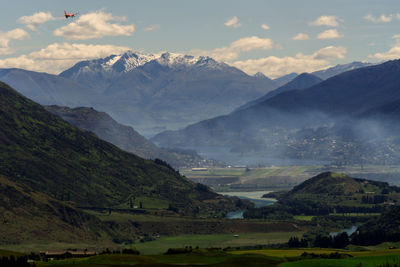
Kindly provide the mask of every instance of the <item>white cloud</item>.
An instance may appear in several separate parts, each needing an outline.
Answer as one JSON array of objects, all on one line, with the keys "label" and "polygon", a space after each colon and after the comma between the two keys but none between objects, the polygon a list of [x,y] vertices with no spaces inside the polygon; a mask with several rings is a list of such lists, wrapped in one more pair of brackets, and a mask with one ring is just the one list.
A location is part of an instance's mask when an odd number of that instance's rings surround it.
[{"label": "white cloud", "polygon": [[241,26],[241,25],[238,21],[238,19],[235,15],[234,17],[224,23],[225,26],[230,27],[236,28]]},{"label": "white cloud", "polygon": [[18,19],[17,22],[21,24],[25,24],[29,29],[34,30],[36,29],[36,27],[41,25],[47,22],[48,21],[54,20],[57,18],[54,18],[50,12],[37,12],[30,16],[23,16]]},{"label": "white cloud", "polygon": [[328,46],[317,51],[309,55],[305,55],[301,53],[296,54],[294,57],[282,57],[270,56],[268,57],[243,61],[235,61],[232,65],[241,69],[247,73],[252,75],[258,72],[261,72],[271,78],[276,78],[289,73],[294,72],[300,73],[305,72],[312,72],[324,68],[329,67],[331,60],[344,58],[347,51],[345,47],[340,47]]},{"label": "white cloud", "polygon": [[390,22],[395,18],[400,19],[400,13],[396,13],[398,14],[391,14],[387,15],[383,14],[378,17],[375,17],[371,14],[367,14],[365,17],[364,15],[364,19],[375,23],[386,23]]},{"label": "white cloud", "polygon": [[393,46],[386,52],[373,54],[374,55],[369,55],[370,58],[374,58],[382,60],[385,60],[396,59],[400,58],[400,44],[399,42]]},{"label": "white cloud", "polygon": [[121,35],[128,36],[132,35],[135,30],[134,25],[121,25],[117,23],[110,23],[110,21],[124,21],[127,19],[124,17],[118,17],[114,16],[110,13],[105,13],[103,10],[98,11],[82,15],[75,21],[54,31],[54,35],[63,37],[74,40],[84,40],[88,39],[101,38],[105,36],[119,36]]},{"label": "white cloud", "polygon": [[318,34],[317,39],[321,39],[319,40],[326,39],[333,39],[342,38],[343,36],[339,34],[337,30],[335,29],[330,29],[328,30],[327,30]]},{"label": "white cloud", "polygon": [[391,37],[394,39],[400,39],[400,34],[396,34]]},{"label": "white cloud", "polygon": [[308,40],[309,38],[309,36],[307,34],[299,33],[293,37],[292,36],[292,40]]},{"label": "white cloud", "polygon": [[147,27],[144,29],[142,30],[145,32],[154,31],[160,28],[160,25],[158,24],[154,25],[152,25],[148,27]]},{"label": "white cloud", "polygon": [[120,54],[128,50],[128,47],[109,45],[94,45],[61,43],[54,43],[38,51],[33,52],[27,55],[22,55],[18,57],[14,57],[0,60],[0,68],[9,68],[11,67],[22,68],[35,71],[41,71],[56,74],[70,67],[79,61],[104,57],[114,54]]},{"label": "white cloud", "polygon": [[346,53],[347,53],[347,49],[341,46],[337,47],[333,46],[329,46],[319,50],[312,54],[312,57],[315,59],[329,60],[338,59],[342,59],[344,58]]},{"label": "white cloud", "polygon": [[14,49],[10,47],[10,41],[15,40],[22,40],[26,38],[29,38],[30,36],[25,30],[18,28],[4,33],[0,33],[0,55],[8,55],[14,53]]},{"label": "white cloud", "polygon": [[197,55],[209,56],[213,58],[218,61],[223,61],[228,62],[234,60],[238,57],[240,53],[249,51],[254,50],[268,50],[274,47],[273,41],[267,38],[260,38],[256,36],[242,38],[238,40],[233,42],[228,46],[223,47],[215,49],[210,51],[200,50],[193,50],[190,52],[192,55],[199,56]]},{"label": "white cloud", "polygon": [[270,28],[271,27],[265,24],[262,24],[261,27],[262,29],[269,30]]},{"label": "white cloud", "polygon": [[309,25],[314,26],[326,26],[335,27],[339,25],[338,21],[336,16],[320,16],[320,17],[315,20],[316,21],[310,22],[309,21]]}]

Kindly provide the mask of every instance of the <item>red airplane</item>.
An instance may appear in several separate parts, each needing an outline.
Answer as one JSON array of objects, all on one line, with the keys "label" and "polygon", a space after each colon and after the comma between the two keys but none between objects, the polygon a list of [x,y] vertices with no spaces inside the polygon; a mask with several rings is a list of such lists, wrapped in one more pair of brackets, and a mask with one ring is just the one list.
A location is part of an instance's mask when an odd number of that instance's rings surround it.
[{"label": "red airplane", "polygon": [[78,14],[76,13],[66,13],[65,9],[64,11],[64,15],[66,19],[76,17],[74,16]]}]

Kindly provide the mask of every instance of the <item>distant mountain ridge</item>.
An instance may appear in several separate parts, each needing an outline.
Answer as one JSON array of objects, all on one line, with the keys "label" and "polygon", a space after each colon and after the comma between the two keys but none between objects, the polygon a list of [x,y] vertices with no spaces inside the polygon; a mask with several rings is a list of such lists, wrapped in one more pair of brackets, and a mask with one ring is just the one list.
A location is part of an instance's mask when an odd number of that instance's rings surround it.
[{"label": "distant mountain ridge", "polygon": [[44,105],[55,104],[73,107],[80,106],[91,106],[92,101],[96,101],[97,95],[95,91],[87,86],[80,84],[68,79],[55,75],[14,68],[9,69],[0,69],[0,80],[8,84],[17,90],[17,91],[35,101]]},{"label": "distant mountain ridge", "polygon": [[97,111],[93,108],[81,107],[71,109],[71,108],[52,105],[50,106],[44,106],[48,111],[63,118],[63,119],[79,128],[93,132],[102,139],[111,143],[126,151],[131,152],[141,157],[148,159],[161,159],[167,162],[176,168],[187,167],[197,167],[212,166],[218,164],[222,164],[215,161],[203,159],[198,154],[181,151],[168,151],[160,148],[142,136],[131,127],[120,124],[114,120],[106,113]]},{"label": "distant mountain ridge", "polygon": [[326,69],[313,72],[312,74],[324,80],[328,79],[341,73],[353,70],[360,68],[376,65],[377,64],[367,62],[363,62],[355,61],[350,63],[344,64],[339,64],[335,66]]},{"label": "distant mountain ridge", "polygon": [[291,81],[299,75],[298,73],[292,72],[292,73],[284,75],[273,80],[280,86],[282,86],[286,84]]},{"label": "distant mountain ridge", "polygon": [[245,109],[251,106],[258,104],[267,100],[281,93],[293,90],[299,90],[307,88],[319,83],[323,81],[323,80],[314,75],[306,73],[302,73],[284,85],[268,93],[264,96],[252,101],[251,101],[240,107],[237,110]]},{"label": "distant mountain ridge", "polygon": [[[360,119],[360,115],[368,111],[388,104],[400,98],[400,60],[394,60],[377,65],[357,69],[342,73],[303,90],[295,90],[284,92],[248,108],[235,111],[230,114],[199,122],[178,131],[167,131],[158,135],[151,139],[155,143],[164,146],[176,146],[185,148],[194,147],[200,151],[204,148],[213,146],[222,148],[229,153],[264,153],[276,158],[324,159],[328,161],[355,162],[364,157],[374,161],[372,155],[376,153],[378,162],[389,160],[396,163],[400,160],[399,156],[389,148],[394,145],[390,136],[396,136],[396,132],[393,128],[389,129],[382,128],[379,121],[374,121],[370,118]],[[336,142],[334,147],[327,141]],[[357,153],[352,153],[353,149],[357,149]],[[369,133],[367,129],[376,130]]]},{"label": "distant mountain ridge", "polygon": [[[323,80],[325,80],[341,73],[359,68],[375,65],[376,64],[372,63],[355,61],[350,63],[344,64],[339,64],[332,67],[312,72],[311,74],[318,77]],[[273,80],[280,86],[282,86],[291,81],[299,75],[299,74],[292,72],[294,73],[287,74]]]},{"label": "distant mountain ridge", "polygon": [[61,73],[60,76],[88,86],[102,96],[93,106],[97,109],[105,111],[121,123],[132,125],[143,134],[147,135],[158,132],[164,129],[175,129],[194,122],[214,116],[229,113],[240,105],[263,95],[268,91],[276,88],[276,84],[270,79],[266,77],[256,77],[250,76],[238,69],[212,59],[208,57],[198,57],[169,53],[164,53],[157,55],[147,55],[135,52],[128,52],[121,55],[116,55],[101,59],[80,62],[71,68]]}]

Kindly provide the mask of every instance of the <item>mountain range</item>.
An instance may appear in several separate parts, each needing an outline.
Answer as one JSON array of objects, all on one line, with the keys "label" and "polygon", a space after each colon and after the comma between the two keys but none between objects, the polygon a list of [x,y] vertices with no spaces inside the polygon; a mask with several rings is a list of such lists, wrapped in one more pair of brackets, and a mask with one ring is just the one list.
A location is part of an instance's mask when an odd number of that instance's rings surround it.
[{"label": "mountain range", "polygon": [[240,107],[237,110],[245,109],[251,106],[258,104],[267,100],[281,93],[293,90],[299,90],[307,88],[319,83],[323,81],[323,80],[314,75],[306,73],[304,73],[299,75],[292,80],[278,88],[255,100],[251,101]]},{"label": "mountain range", "polygon": [[100,138],[111,143],[124,150],[135,154],[143,158],[150,159],[160,159],[165,161],[177,168],[188,167],[222,166],[222,163],[200,157],[195,151],[175,150],[170,149],[166,150],[158,147],[153,143],[141,135],[131,127],[120,124],[112,118],[106,113],[98,111],[92,108],[83,107],[71,108],[53,105],[49,106],[45,106],[45,109],[54,114],[59,116],[66,121],[77,127],[94,133]]},{"label": "mountain range", "polygon": [[[355,61],[350,63],[344,64],[339,64],[335,66],[313,72],[311,74],[323,80],[325,80],[332,77],[344,72],[357,69],[360,68],[374,65],[374,63],[372,63]],[[291,81],[299,75],[300,74],[294,73],[289,73],[291,74],[284,75],[278,78],[274,79],[274,82],[280,86],[282,86]]]},{"label": "mountain range", "polygon": [[275,83],[267,77],[258,77],[250,76],[239,70],[224,63],[217,62],[210,57],[197,57],[168,53],[163,53],[159,55],[148,55],[132,52],[128,52],[122,55],[115,55],[101,59],[80,62],[71,68],[61,73],[60,76],[89,87],[102,97],[92,105],[97,109],[108,113],[119,122],[133,126],[142,134],[146,136],[159,132],[163,129],[177,129],[194,122],[211,117],[231,112],[235,108],[266,93],[276,87]]},{"label": "mountain range", "polygon": [[[294,73],[277,79],[273,81],[264,75],[259,75],[250,76],[238,69],[208,57],[197,57],[172,53],[148,54],[130,51],[120,55],[111,55],[104,58],[80,62],[58,75],[53,75],[17,69],[0,69],[0,80],[9,84],[24,95],[37,102],[44,105],[55,105],[72,107],[87,106],[108,113],[119,122],[133,127],[143,135],[148,137],[165,130],[176,130],[198,121],[230,113],[239,107],[264,95],[298,76]],[[368,65],[369,63],[354,62],[344,65],[340,65],[312,74],[323,79],[348,70]]]},{"label": "mountain range", "polygon": [[[369,112],[386,105],[400,98],[400,59],[381,64],[357,69],[342,73],[326,80],[304,89],[283,92],[249,107],[235,111],[228,115],[221,116],[194,124],[178,131],[167,131],[156,136],[152,140],[157,144],[165,146],[202,149],[212,146],[220,147],[229,152],[247,153],[252,151],[271,155],[276,158],[286,157],[314,159],[318,158],[330,161],[334,159],[333,155],[343,155],[342,159],[348,157],[352,147],[362,146],[362,154],[371,159],[375,149],[382,147],[377,154],[385,154],[394,143],[389,140],[391,135],[396,135],[396,131],[380,127],[380,121],[373,120]],[[392,151],[387,157],[395,159],[399,158],[396,152]],[[353,160],[360,157],[359,151],[353,155]],[[343,146],[335,145],[342,142]],[[320,157],[323,152],[325,157]]]}]

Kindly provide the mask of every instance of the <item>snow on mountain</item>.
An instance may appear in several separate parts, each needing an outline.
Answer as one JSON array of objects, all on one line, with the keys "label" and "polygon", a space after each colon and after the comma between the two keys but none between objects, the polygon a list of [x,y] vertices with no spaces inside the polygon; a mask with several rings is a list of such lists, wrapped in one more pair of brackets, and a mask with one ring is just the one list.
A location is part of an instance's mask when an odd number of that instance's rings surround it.
[{"label": "snow on mountain", "polygon": [[313,72],[312,74],[324,80],[332,77],[344,72],[354,70],[359,68],[371,66],[376,64],[365,62],[359,62],[355,61],[347,64],[339,64],[333,67],[331,67],[327,69],[322,70]]},{"label": "snow on mountain", "polygon": [[158,54],[146,54],[132,51],[128,51],[121,55],[112,55],[105,58],[98,59],[79,62],[72,68],[61,74],[62,77],[68,72],[73,72],[66,76],[76,76],[82,73],[88,74],[89,73],[101,73],[106,76],[110,75],[114,76],[120,74],[129,72],[154,60],[159,64],[171,68],[178,68],[194,66],[204,66],[215,69],[220,69],[226,66],[226,64],[217,62],[211,58],[202,56],[198,57],[187,55],[166,52]]},{"label": "snow on mountain", "polygon": [[267,77],[253,77],[234,67],[205,56],[194,56],[165,52],[158,54],[146,54],[130,51],[120,55],[113,55],[106,58],[81,62],[59,75],[63,77],[88,86],[103,97],[96,102],[96,109],[106,111],[120,122],[133,126],[148,137],[160,131],[158,128],[162,125],[162,129],[175,129],[200,120],[219,115],[226,114],[245,103],[255,99],[276,88],[275,83]]}]

